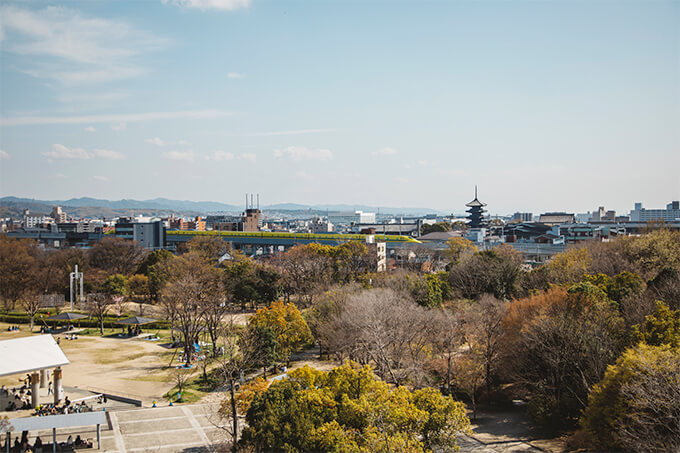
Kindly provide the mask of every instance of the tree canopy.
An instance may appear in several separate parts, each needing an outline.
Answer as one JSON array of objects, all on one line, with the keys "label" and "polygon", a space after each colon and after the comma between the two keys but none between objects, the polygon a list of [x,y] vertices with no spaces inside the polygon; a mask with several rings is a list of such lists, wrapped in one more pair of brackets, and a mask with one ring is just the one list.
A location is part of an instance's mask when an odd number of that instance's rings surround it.
[{"label": "tree canopy", "polygon": [[319,371],[306,367],[291,372],[288,378],[276,382],[253,397],[246,418],[248,425],[243,434],[243,443],[264,451],[283,451],[363,452],[386,451],[423,452],[438,448],[448,450],[455,449],[455,435],[470,428],[463,404],[431,388],[425,388],[411,392],[404,387],[393,388],[376,378],[369,366],[360,367],[351,362],[327,372]]}]

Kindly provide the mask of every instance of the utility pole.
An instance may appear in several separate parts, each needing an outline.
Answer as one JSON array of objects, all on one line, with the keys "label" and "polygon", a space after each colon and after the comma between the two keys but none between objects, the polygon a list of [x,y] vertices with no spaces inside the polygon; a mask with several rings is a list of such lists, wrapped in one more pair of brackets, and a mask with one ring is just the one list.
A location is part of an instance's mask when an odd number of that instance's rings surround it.
[{"label": "utility pole", "polygon": [[[73,311],[74,293],[74,289],[75,287],[76,299],[81,305],[84,301],[83,280],[83,273],[78,271],[78,265],[75,265],[74,272],[70,272],[70,310]],[[80,292],[80,296],[78,298],[78,291]]]}]

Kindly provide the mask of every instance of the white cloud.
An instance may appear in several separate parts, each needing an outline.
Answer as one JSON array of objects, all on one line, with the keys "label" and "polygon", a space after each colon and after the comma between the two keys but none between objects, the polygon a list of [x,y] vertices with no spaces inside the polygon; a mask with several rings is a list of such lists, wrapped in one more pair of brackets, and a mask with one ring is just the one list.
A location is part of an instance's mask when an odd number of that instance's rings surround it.
[{"label": "white cloud", "polygon": [[212,159],[216,160],[217,161],[223,161],[234,160],[235,157],[233,153],[228,152],[224,151],[215,151],[213,154]]},{"label": "white cloud", "polygon": [[138,76],[146,72],[145,68],[138,65],[139,56],[167,45],[167,40],[158,38],[145,31],[137,30],[126,22],[87,16],[79,11],[65,7],[50,6],[40,10],[33,11],[12,5],[5,5],[0,8],[4,38],[3,44],[4,50],[19,55],[38,58],[39,60],[26,59],[19,70],[34,77],[54,79],[66,84],[78,84],[116,80]]},{"label": "white cloud", "polygon": [[145,139],[144,142],[148,144],[152,144],[158,146],[163,146],[167,143],[158,137],[155,137],[150,139]]},{"label": "white cloud", "polygon": [[57,173],[49,176],[50,179],[64,179],[67,177],[63,174],[61,173]]},{"label": "white cloud", "polygon": [[274,156],[277,158],[286,158],[294,160],[329,160],[333,158],[333,153],[327,149],[311,149],[299,146],[293,146],[282,149],[274,149]]},{"label": "white cloud", "polygon": [[427,166],[428,162],[425,160],[418,160],[416,163],[421,166]]},{"label": "white cloud", "polygon": [[160,0],[164,4],[170,4],[185,8],[193,8],[203,10],[207,10],[211,9],[216,10],[230,11],[242,8],[247,8],[250,4],[250,0]]},{"label": "white cloud", "polygon": [[63,145],[59,144],[54,144],[51,151],[44,152],[41,154],[51,159],[90,159],[94,156],[92,154],[81,148],[69,148]]},{"label": "white cloud", "polygon": [[322,128],[320,129],[310,129],[292,130],[288,130],[267,132],[244,134],[238,135],[241,136],[249,137],[268,136],[276,136],[295,135],[299,135],[319,133],[338,131],[340,129],[332,128]]},{"label": "white cloud", "polygon": [[115,151],[103,149],[94,149],[94,153],[98,158],[110,160],[123,160],[127,157],[123,154]]},{"label": "white cloud", "polygon": [[244,153],[237,155],[230,152],[219,150],[210,155],[205,157],[205,160],[226,161],[242,160],[247,162],[252,163],[256,162],[256,154],[252,153]]},{"label": "white cloud", "polygon": [[193,162],[195,157],[194,151],[190,150],[185,151],[171,151],[163,153],[162,157],[168,160],[177,161]]},{"label": "white cloud", "polygon": [[123,131],[127,129],[127,125],[125,122],[121,122],[117,124],[111,126],[111,129],[114,131]]},{"label": "white cloud", "polygon": [[251,163],[255,163],[256,161],[256,157],[257,157],[255,153],[244,153],[240,155],[240,158],[246,161]]},{"label": "white cloud", "polygon": [[84,131],[92,133],[96,131],[96,129],[94,127],[90,126],[84,128]]},{"label": "white cloud", "polygon": [[393,179],[394,182],[400,184],[404,184],[408,183],[408,179],[403,177],[398,177]]},{"label": "white cloud", "polygon": [[164,140],[158,137],[155,137],[150,139],[145,139],[144,142],[150,144],[161,147],[166,146],[176,146],[174,145],[183,146],[189,146],[192,144],[185,140],[180,140],[175,142],[169,141]]},{"label": "white cloud", "polygon": [[209,110],[154,112],[119,114],[89,115],[83,116],[33,116],[0,118],[0,126],[14,126],[35,125],[58,124],[113,123],[120,123],[116,127],[125,127],[126,123],[161,120],[182,119],[201,119],[214,118],[231,115],[231,112],[221,110],[207,109]]},{"label": "white cloud", "polygon": [[102,182],[110,182],[110,180],[108,177],[99,175],[94,175],[89,178],[91,181]]},{"label": "white cloud", "polygon": [[9,154],[5,151],[4,150],[0,150],[0,160],[4,160],[9,159]]},{"label": "white cloud", "polygon": [[376,156],[385,156],[392,155],[396,154],[397,151],[393,148],[389,147],[385,147],[371,153],[371,155]]},{"label": "white cloud", "polygon": [[126,155],[115,151],[103,149],[95,149],[91,152],[81,148],[69,148],[60,144],[53,144],[52,151],[43,152],[42,155],[48,158],[49,162],[55,159],[89,159],[98,158],[108,160],[121,160],[126,159]]},{"label": "white cloud", "polygon": [[234,72],[230,72],[227,74],[227,78],[232,79],[240,79],[244,78],[244,75],[242,73]]}]

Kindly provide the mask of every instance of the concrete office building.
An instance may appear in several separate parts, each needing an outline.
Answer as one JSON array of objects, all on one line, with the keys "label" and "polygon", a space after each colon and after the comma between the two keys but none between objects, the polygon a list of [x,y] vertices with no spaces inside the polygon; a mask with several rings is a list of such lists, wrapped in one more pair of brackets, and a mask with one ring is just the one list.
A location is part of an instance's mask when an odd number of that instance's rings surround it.
[{"label": "concrete office building", "polygon": [[673,201],[666,205],[666,209],[647,209],[642,207],[642,203],[635,203],[635,209],[630,211],[630,220],[633,222],[660,221],[672,221],[680,219],[680,201]]},{"label": "concrete office building", "polygon": [[376,224],[376,214],[374,213],[364,212],[359,210],[352,212],[344,212],[328,213],[328,221],[336,225],[368,224]]},{"label": "concrete office building", "polygon": [[155,220],[148,222],[133,222],[129,219],[120,219],[115,226],[115,236],[121,238],[135,240],[142,246],[148,249],[154,250],[164,248],[166,241],[164,221],[159,220]]}]

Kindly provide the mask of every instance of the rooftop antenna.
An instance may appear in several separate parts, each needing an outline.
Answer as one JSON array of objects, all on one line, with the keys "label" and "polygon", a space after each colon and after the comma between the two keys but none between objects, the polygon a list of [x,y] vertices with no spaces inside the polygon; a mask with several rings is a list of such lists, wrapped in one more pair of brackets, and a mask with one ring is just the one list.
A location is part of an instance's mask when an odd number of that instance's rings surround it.
[{"label": "rooftop antenna", "polygon": [[477,185],[475,185],[475,199],[479,198],[478,197],[477,192]]},{"label": "rooftop antenna", "polygon": [[245,207],[246,211],[248,208],[248,195],[246,192],[245,197],[245,202],[246,200]]}]

